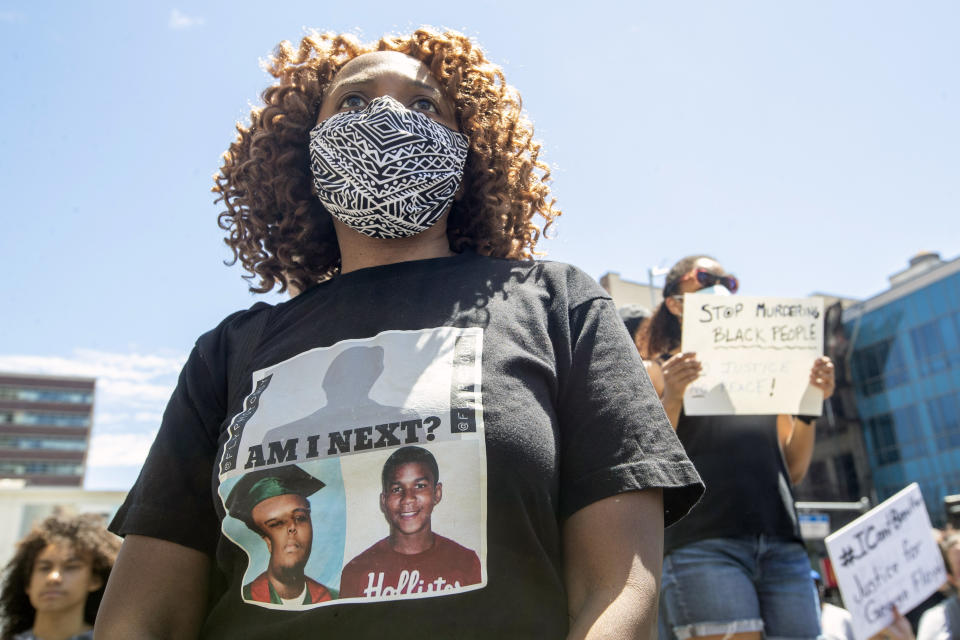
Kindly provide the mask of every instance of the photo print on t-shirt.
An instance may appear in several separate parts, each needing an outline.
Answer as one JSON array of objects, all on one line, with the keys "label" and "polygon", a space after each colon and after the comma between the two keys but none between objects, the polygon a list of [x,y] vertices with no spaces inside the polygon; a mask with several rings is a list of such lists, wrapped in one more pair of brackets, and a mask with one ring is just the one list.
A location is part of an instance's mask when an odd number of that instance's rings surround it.
[{"label": "photo print on t-shirt", "polygon": [[219,494],[227,514],[222,523],[223,534],[245,551],[249,561],[240,586],[243,601],[263,607],[296,610],[337,604],[440,596],[480,588],[486,585],[486,458],[481,400],[482,328],[443,327],[416,331],[386,331],[368,339],[349,340],[308,351],[253,373],[252,390],[231,422],[219,463]]}]

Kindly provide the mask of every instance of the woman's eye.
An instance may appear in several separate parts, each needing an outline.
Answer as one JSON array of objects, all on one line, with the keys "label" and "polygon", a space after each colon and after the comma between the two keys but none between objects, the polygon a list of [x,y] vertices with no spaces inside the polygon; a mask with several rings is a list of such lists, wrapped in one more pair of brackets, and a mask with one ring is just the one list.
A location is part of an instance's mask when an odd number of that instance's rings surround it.
[{"label": "woman's eye", "polygon": [[429,112],[433,113],[437,113],[438,111],[435,105],[430,100],[423,98],[414,101],[411,105],[412,108],[416,110]]},{"label": "woman's eye", "polygon": [[341,109],[359,109],[366,106],[366,101],[361,97],[357,95],[351,95],[342,100],[339,107]]}]

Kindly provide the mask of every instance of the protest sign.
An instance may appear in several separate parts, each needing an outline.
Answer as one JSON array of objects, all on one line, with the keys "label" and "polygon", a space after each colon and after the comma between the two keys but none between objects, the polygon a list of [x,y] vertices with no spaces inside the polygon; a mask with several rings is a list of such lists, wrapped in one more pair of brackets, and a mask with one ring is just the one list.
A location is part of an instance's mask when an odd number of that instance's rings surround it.
[{"label": "protest sign", "polygon": [[857,640],[865,640],[893,622],[892,605],[904,615],[937,590],[946,581],[946,571],[936,542],[933,537],[930,520],[918,485],[914,483],[873,509],[826,538],[825,544],[834,569],[845,606],[852,615],[854,633]]},{"label": "protest sign", "polygon": [[684,397],[684,411],[688,415],[771,414],[792,414],[821,415],[823,392],[809,384],[809,375],[816,358],[823,354],[823,300],[819,298],[799,299],[740,296],[723,296],[689,293],[684,296],[684,312],[682,322],[682,352],[695,352],[703,367],[702,375],[687,387]]}]

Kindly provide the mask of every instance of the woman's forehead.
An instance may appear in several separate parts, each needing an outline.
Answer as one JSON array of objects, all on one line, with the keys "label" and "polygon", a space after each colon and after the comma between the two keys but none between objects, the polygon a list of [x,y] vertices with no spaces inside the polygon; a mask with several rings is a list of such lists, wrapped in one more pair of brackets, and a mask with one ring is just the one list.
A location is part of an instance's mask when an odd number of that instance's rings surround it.
[{"label": "woman's forehead", "polygon": [[394,76],[404,77],[416,82],[426,83],[436,88],[440,88],[439,84],[432,75],[428,67],[420,60],[399,52],[389,51],[381,51],[362,54],[346,63],[335,75],[330,86],[331,90],[344,83],[358,83],[372,81],[384,76]]},{"label": "woman's forehead", "polygon": [[721,265],[716,261],[710,258],[699,258],[695,264],[695,268],[702,268],[706,269],[710,271],[722,271]]}]

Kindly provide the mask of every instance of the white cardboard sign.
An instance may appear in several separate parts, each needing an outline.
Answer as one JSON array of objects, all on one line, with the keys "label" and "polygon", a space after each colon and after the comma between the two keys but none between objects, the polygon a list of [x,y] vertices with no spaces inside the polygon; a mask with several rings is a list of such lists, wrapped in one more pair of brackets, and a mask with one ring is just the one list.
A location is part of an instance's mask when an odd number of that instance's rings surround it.
[{"label": "white cardboard sign", "polygon": [[685,295],[682,325],[682,352],[695,352],[703,367],[702,376],[688,386],[684,396],[684,410],[687,415],[774,414],[794,414],[821,415],[823,401],[822,392],[808,382],[814,361],[823,354],[823,302],[821,298],[798,299],[745,296],[718,296],[706,294],[689,293]]},{"label": "white cardboard sign", "polygon": [[904,615],[937,590],[947,578],[941,555],[932,534],[931,523],[918,485],[914,483],[826,538],[825,544],[834,569],[845,606],[851,614],[855,638],[865,640],[893,622],[892,604]]}]

